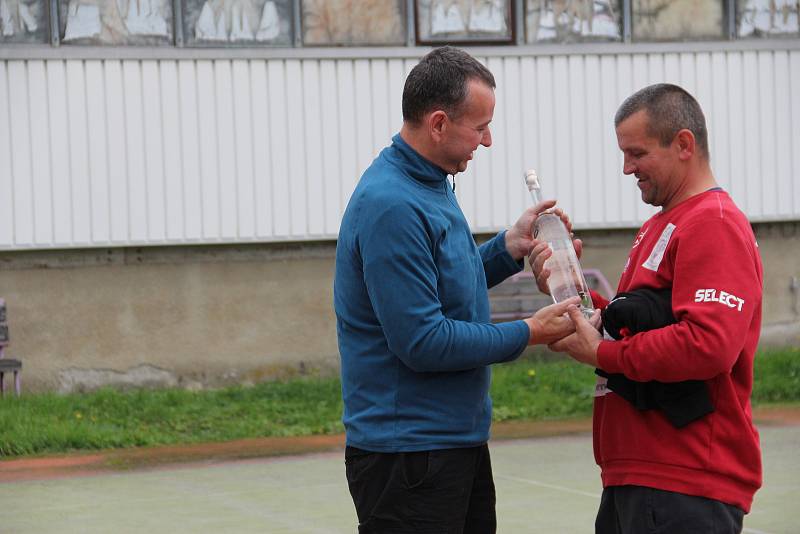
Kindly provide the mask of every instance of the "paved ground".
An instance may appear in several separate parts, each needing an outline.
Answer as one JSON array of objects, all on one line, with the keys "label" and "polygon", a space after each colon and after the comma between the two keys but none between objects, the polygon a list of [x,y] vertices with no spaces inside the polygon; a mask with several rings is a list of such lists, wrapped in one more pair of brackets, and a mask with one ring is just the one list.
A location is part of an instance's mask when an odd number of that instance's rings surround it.
[{"label": "paved ground", "polygon": [[[252,459],[212,463],[203,462],[119,472],[74,471],[71,476],[57,475],[38,479],[22,476],[0,482],[0,532],[9,534],[84,533],[186,533],[209,532],[242,533],[355,533],[355,513],[344,482],[342,451],[265,459]],[[592,460],[590,435],[583,433],[569,436],[498,441],[491,444],[498,496],[499,533],[591,533],[600,491],[598,470]],[[745,519],[745,533],[795,534],[800,531],[797,519],[800,500],[800,425],[762,425],[761,430],[765,469],[765,487],[757,494],[752,513]]]}]

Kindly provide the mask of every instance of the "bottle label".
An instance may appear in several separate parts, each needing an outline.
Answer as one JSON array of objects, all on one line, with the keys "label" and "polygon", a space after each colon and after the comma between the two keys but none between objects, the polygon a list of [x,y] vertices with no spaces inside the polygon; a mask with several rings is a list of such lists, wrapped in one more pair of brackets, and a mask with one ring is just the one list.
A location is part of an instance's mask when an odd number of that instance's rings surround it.
[{"label": "bottle label", "polygon": [[672,234],[676,226],[671,223],[668,223],[659,238],[652,250],[647,260],[641,266],[652,271],[657,271],[663,258],[666,249]]}]

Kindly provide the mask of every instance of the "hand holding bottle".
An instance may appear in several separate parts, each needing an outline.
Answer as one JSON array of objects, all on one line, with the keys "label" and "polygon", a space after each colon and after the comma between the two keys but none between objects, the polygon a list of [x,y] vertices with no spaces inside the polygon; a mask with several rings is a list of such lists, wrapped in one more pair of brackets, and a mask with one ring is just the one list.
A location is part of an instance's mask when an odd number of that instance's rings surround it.
[{"label": "hand holding bottle", "polygon": [[550,305],[540,309],[531,317],[524,320],[528,326],[530,334],[528,344],[544,344],[549,345],[562,339],[575,332],[575,324],[572,319],[568,316],[567,311],[570,306],[574,307],[580,304],[580,298],[576,296],[555,304]]},{"label": "hand holding bottle", "polygon": [[[552,255],[552,251],[547,242],[534,239],[532,248],[528,256],[528,260],[535,278],[538,287],[541,292],[550,295],[550,290],[548,286],[548,281],[550,274],[550,270],[545,267],[545,263]],[[580,259],[582,252],[582,240],[573,237],[572,242],[577,258]],[[564,215],[562,219],[568,216]]]},{"label": "hand holding bottle", "polygon": [[593,367],[599,367],[597,353],[602,337],[598,330],[600,319],[600,313],[597,309],[589,320],[577,306],[568,306],[567,312],[575,329],[574,333],[548,345],[551,350],[568,354],[577,361]]},{"label": "hand holding bottle", "polygon": [[505,236],[506,248],[510,255],[516,260],[520,260],[530,255],[534,246],[540,242],[534,239],[533,230],[537,218],[543,213],[554,214],[559,217],[570,232],[572,227],[568,216],[559,208],[555,208],[556,200],[543,200],[535,205],[526,209],[512,227],[508,229]]}]

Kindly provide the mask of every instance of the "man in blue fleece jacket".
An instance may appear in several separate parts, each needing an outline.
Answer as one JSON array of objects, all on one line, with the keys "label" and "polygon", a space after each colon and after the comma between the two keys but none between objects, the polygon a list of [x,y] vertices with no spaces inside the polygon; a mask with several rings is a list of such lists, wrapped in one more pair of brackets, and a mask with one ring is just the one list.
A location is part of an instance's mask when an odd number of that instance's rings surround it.
[{"label": "man in blue fleece jacket", "polygon": [[529,343],[551,343],[575,330],[564,314],[572,300],[544,308],[526,320],[491,325],[487,290],[523,268],[522,260],[532,250],[531,226],[537,213],[554,205],[552,200],[526,211],[515,225],[478,247],[446,177],[464,171],[478,145],[490,146],[495,84],[493,76],[483,65],[461,50],[445,46],[428,53],[410,73],[403,88],[403,127],[363,174],[351,198],[342,221],[337,247],[334,298],[340,354],[346,435],[346,475],[359,520],[359,532],[487,533],[496,531],[495,493],[487,444],[491,419],[490,364],[514,360]]}]

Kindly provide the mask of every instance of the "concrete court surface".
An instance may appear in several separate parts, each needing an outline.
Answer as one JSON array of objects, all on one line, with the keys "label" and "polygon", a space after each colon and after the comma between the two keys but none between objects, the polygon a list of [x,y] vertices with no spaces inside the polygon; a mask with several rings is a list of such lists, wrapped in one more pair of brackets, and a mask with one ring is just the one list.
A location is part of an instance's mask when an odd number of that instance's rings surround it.
[{"label": "concrete court surface", "polygon": [[[344,481],[342,452],[265,459],[189,464],[149,470],[52,479],[0,483],[0,533],[16,534],[71,533],[356,533],[356,516]],[[580,435],[492,442],[491,447],[498,497],[499,533],[592,533],[593,521],[600,494],[599,472],[592,459],[590,435]],[[800,426],[761,426],[766,485],[757,493],[752,512],[745,519],[745,534],[797,534],[800,530]]]}]

